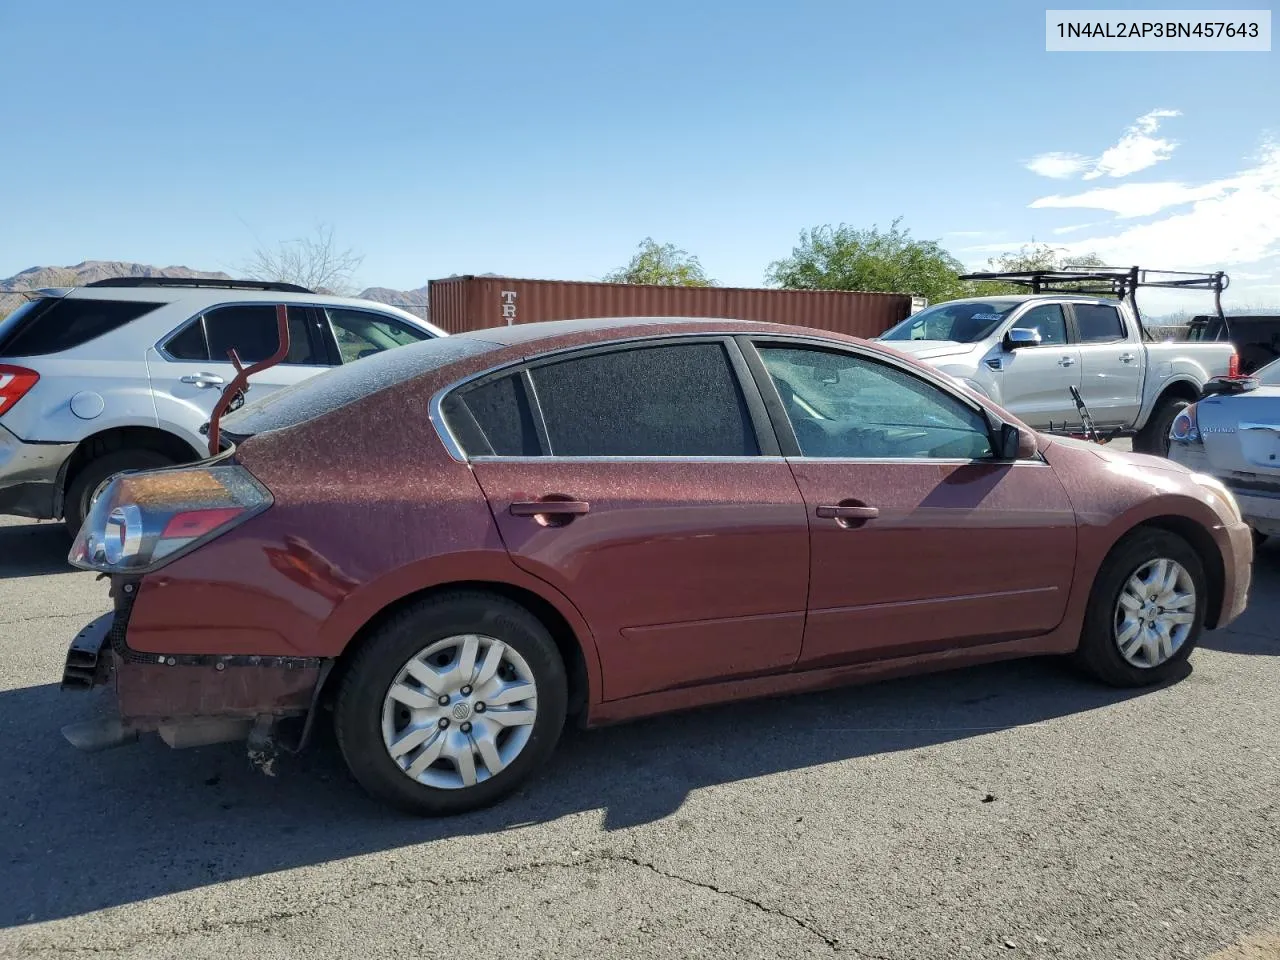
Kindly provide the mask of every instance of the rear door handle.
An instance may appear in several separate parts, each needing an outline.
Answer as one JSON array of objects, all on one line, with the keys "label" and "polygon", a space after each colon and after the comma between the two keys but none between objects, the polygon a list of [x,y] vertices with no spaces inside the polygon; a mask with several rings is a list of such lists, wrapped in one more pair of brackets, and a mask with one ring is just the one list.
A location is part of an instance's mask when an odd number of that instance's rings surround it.
[{"label": "rear door handle", "polygon": [[204,388],[223,385],[225,381],[222,377],[215,374],[207,373],[197,373],[199,374],[186,375],[180,378],[182,383],[191,384]]},{"label": "rear door handle", "polygon": [[1136,356],[1132,354],[1127,353],[1125,354],[1121,354],[1118,359],[1124,363],[1130,363],[1136,360]]},{"label": "rear door handle", "polygon": [[575,516],[589,513],[589,503],[584,501],[568,500],[541,500],[538,501],[513,502],[509,508],[511,515],[523,517],[533,517],[546,515],[563,516]]},{"label": "rear door handle", "polygon": [[816,508],[816,514],[819,518],[843,520],[869,520],[878,518],[879,514],[878,508],[864,505],[823,505]]},{"label": "rear door handle", "polygon": [[1071,356],[1064,356],[1059,359],[1058,363],[1060,366],[1067,367],[1074,365],[1075,361]]}]

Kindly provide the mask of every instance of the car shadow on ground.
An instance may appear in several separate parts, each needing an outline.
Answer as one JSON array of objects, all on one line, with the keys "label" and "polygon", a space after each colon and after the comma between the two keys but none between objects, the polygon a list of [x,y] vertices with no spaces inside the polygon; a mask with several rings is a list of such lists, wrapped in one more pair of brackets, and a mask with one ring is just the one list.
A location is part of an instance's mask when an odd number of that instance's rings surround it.
[{"label": "car shadow on ground", "polygon": [[[0,693],[0,731],[9,758],[0,790],[0,857],[7,893],[0,901],[0,928],[65,917],[225,881],[452,837],[494,832],[589,811],[602,811],[606,831],[654,822],[674,814],[695,789],[855,758],[931,746],[1097,709],[1138,694],[1089,683],[1055,659],[1006,663],[823,693],[712,708],[593,731],[568,731],[547,770],[508,801],[485,811],[452,819],[424,820],[398,815],[366,797],[347,775],[327,725],[305,755],[283,761],[272,778],[250,768],[241,745],[172,751],[153,738],[98,754],[79,754],[58,735],[59,725],[91,714],[102,705],[97,694],[62,694],[54,684]],[[986,786],[974,783],[976,799]]]},{"label": "car shadow on ground", "polygon": [[[249,766],[242,745],[172,751],[153,736],[114,751],[81,755],[58,734],[61,725],[91,716],[106,704],[101,692],[64,695],[54,684],[0,691],[0,740],[5,746],[0,774],[0,928],[71,916],[226,881],[461,836],[490,833],[598,810],[608,831],[669,818],[698,789],[846,760],[944,744],[1107,707],[1143,692],[1110,690],[1080,677],[1057,659],[1010,662],[815,694],[717,707],[588,732],[568,731],[546,771],[513,797],[490,810],[451,819],[421,820],[400,815],[367,798],[346,773],[327,722],[305,755],[285,758],[272,778]],[[1280,596],[1279,538],[1261,549],[1255,569],[1250,609],[1230,630],[1207,633],[1203,646],[1230,653],[1280,653],[1275,602]],[[0,529],[0,576],[28,576],[65,571],[66,535],[56,523]],[[974,783],[975,797],[981,798],[985,785]]]},{"label": "car shadow on ground", "polygon": [[77,572],[66,560],[71,544],[71,538],[62,522],[42,522],[0,526],[0,579],[18,578]]}]

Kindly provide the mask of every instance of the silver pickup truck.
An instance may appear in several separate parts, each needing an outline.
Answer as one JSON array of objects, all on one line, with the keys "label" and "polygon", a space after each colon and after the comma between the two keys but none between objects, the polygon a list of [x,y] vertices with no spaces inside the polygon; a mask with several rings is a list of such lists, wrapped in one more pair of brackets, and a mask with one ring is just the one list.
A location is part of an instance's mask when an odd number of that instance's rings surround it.
[{"label": "silver pickup truck", "polygon": [[1171,423],[1180,411],[1198,398],[1206,380],[1233,372],[1234,347],[1230,343],[1198,342],[1146,342],[1127,301],[1060,293],[982,297],[944,302],[913,315],[877,338],[887,345],[925,361],[991,399],[1036,429],[1062,428],[1080,419],[1069,389],[1077,386],[1099,430],[1133,434],[1135,451],[1167,455]]}]

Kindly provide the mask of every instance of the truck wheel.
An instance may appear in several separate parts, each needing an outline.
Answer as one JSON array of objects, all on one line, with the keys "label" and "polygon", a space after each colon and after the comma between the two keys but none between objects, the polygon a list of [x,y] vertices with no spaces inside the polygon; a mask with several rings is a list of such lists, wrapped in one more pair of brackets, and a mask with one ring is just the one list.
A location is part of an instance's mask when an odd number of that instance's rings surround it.
[{"label": "truck wheel", "polygon": [[1141,529],[1120,542],[1102,564],[1094,582],[1075,660],[1096,678],[1115,687],[1151,686],[1173,678],[1198,642],[1209,600],[1201,557],[1181,537],[1161,529]]},{"label": "truck wheel", "polygon": [[460,591],[425,598],[402,608],[365,639],[345,673],[336,701],[335,724],[340,750],[352,774],[370,795],[417,815],[456,815],[488,805],[508,795],[545,763],[559,739],[567,709],[567,677],[559,652],[546,627],[524,607],[502,597],[475,591]]},{"label": "truck wheel", "polygon": [[1179,413],[1190,405],[1188,401],[1179,398],[1167,397],[1159,401],[1147,423],[1135,436],[1133,442],[1133,451],[1163,457],[1167,457],[1169,450],[1169,434],[1173,422]]},{"label": "truck wheel", "polygon": [[90,508],[93,495],[101,484],[116,474],[125,471],[171,466],[175,461],[163,453],[143,448],[118,451],[106,454],[85,464],[72,478],[66,489],[63,512],[66,527],[73,537],[77,534]]}]

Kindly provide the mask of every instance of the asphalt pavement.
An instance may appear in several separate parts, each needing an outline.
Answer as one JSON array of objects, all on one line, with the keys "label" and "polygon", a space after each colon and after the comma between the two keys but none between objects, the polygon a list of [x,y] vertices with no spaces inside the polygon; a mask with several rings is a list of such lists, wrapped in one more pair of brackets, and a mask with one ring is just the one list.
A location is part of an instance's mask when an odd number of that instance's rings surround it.
[{"label": "asphalt pavement", "polygon": [[0,521],[0,957],[263,958],[769,957],[934,958],[981,957],[1280,958],[1280,545],[1259,555],[1250,610],[1230,629],[1207,634],[1186,678],[1163,689],[1129,693],[1098,687],[1053,660],[1025,661],[800,697],[716,708],[567,736],[549,770],[503,805],[476,815],[436,821],[404,818],[367,799],[345,773],[330,734],[268,778],[251,767],[236,745],[173,752],[154,738],[115,751],[81,755],[61,739],[59,726],[94,713],[97,695],[58,692],[65,645],[85,622],[109,608],[105,584],[64,565],[68,540],[57,524]]}]

